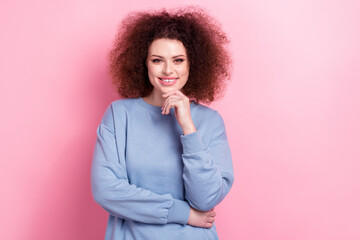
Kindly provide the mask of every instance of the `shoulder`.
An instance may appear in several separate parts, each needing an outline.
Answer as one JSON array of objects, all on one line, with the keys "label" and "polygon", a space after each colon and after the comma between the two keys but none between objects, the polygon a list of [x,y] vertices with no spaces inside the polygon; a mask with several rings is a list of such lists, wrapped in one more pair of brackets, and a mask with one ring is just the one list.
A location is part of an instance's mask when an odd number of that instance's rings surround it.
[{"label": "shoulder", "polygon": [[122,99],[119,99],[114,101],[109,105],[115,110],[125,110],[133,107],[135,104],[139,99],[137,98],[126,98]]},{"label": "shoulder", "polygon": [[192,112],[192,117],[197,128],[203,135],[204,136],[209,136],[209,137],[223,134],[225,132],[225,128],[224,121],[222,117],[218,111],[208,106],[203,105],[198,103],[193,103]]},{"label": "shoulder", "polygon": [[112,102],[111,102],[107,108],[107,112],[111,110],[113,114],[120,112],[126,112],[131,109],[139,107],[137,106],[139,105],[135,103],[139,101],[139,98],[126,98],[122,99],[119,99]]},{"label": "shoulder", "polygon": [[138,98],[125,98],[123,99],[119,99],[114,101],[109,104],[105,111],[101,122],[108,126],[113,126],[116,121],[123,119],[125,119],[127,114],[128,110],[131,109],[135,108],[137,106],[136,101],[138,101]]},{"label": "shoulder", "polygon": [[208,121],[210,120],[211,122],[218,121],[223,121],[221,116],[219,112],[216,110],[208,106],[204,105],[200,103],[194,103],[196,102],[192,103],[193,107],[193,114],[195,118],[203,119]]}]

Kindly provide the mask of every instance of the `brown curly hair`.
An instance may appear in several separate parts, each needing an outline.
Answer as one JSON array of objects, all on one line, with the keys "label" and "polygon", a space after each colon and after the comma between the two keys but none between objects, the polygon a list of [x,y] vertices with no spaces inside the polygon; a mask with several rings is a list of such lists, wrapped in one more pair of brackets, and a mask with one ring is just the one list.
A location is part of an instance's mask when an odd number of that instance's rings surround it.
[{"label": "brown curly hair", "polygon": [[230,78],[232,66],[232,62],[227,49],[228,39],[224,32],[220,29],[220,24],[211,17],[201,8],[192,6],[173,10],[146,11],[129,13],[121,23],[111,51],[109,55],[109,71],[118,92],[122,96],[127,98],[134,97],[144,97],[150,94],[153,88],[148,77],[148,71],[146,65],[149,47],[154,40],[162,38],[173,39],[181,41],[186,49],[190,64],[189,77],[187,82],[181,90],[184,94],[195,101],[209,103],[222,95],[226,83]]}]

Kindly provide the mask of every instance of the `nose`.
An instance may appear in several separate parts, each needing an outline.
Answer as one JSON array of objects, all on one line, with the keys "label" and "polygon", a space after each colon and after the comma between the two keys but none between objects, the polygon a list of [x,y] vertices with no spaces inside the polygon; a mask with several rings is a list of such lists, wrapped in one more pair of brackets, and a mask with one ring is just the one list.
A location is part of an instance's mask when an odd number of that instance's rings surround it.
[{"label": "nose", "polygon": [[164,64],[163,70],[163,74],[167,75],[171,75],[173,72],[173,67],[171,63],[168,62]]}]

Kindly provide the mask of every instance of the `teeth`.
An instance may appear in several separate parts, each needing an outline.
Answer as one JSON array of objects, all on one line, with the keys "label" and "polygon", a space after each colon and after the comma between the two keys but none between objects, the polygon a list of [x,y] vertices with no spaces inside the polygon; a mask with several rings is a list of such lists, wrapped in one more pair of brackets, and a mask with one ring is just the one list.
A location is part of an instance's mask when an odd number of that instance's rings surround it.
[{"label": "teeth", "polygon": [[172,82],[176,80],[177,79],[161,79],[162,81],[167,82]]}]

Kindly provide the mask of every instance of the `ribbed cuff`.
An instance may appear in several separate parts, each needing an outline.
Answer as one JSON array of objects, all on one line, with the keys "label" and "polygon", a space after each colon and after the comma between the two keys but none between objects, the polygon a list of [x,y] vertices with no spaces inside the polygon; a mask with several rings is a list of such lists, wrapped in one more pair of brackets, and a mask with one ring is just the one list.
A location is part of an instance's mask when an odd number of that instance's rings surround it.
[{"label": "ribbed cuff", "polygon": [[180,137],[183,148],[183,153],[187,154],[191,153],[195,153],[201,151],[205,149],[201,136],[197,131],[194,132],[186,135],[181,135]]},{"label": "ribbed cuff", "polygon": [[190,208],[189,204],[185,201],[177,200],[179,199],[174,199],[174,201],[169,213],[167,221],[169,223],[179,223],[184,225],[187,224],[190,212]]}]

